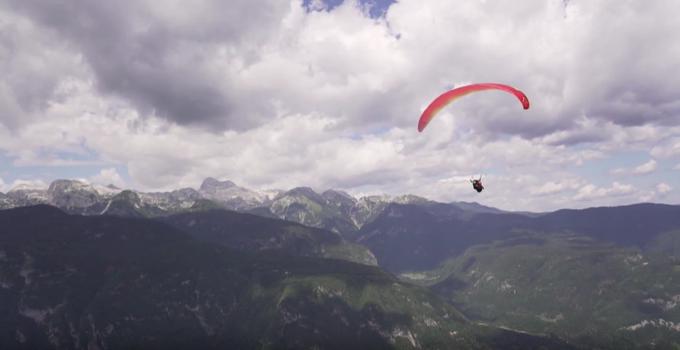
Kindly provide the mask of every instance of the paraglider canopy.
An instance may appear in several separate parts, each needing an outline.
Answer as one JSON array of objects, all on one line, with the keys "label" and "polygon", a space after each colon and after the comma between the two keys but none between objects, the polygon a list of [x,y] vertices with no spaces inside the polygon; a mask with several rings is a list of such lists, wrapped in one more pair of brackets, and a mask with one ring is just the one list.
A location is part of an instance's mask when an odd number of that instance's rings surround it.
[{"label": "paraglider canopy", "polygon": [[[518,99],[524,109],[529,109],[530,103],[526,95],[521,91],[511,86],[497,83],[478,83],[459,87],[443,93],[431,102],[426,108],[419,119],[418,126],[418,131],[422,132],[429,123],[441,109],[458,98],[471,93],[481,91],[494,89],[504,91],[513,95]],[[485,187],[481,183],[481,175],[479,179],[470,179],[474,190],[481,193]]]},{"label": "paraglider canopy", "polygon": [[530,104],[526,95],[521,91],[507,85],[496,83],[478,83],[459,87],[444,93],[439,96],[430,103],[420,117],[418,124],[418,131],[422,132],[435,115],[444,107],[458,98],[471,93],[486,90],[494,89],[504,91],[513,94],[520,102],[525,110],[529,108]]}]

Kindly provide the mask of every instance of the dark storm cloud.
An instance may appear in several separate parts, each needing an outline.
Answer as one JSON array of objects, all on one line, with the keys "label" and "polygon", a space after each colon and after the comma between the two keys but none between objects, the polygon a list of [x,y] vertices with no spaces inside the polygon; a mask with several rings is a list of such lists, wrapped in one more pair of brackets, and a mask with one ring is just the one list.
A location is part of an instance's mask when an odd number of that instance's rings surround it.
[{"label": "dark storm cloud", "polygon": [[588,115],[595,118],[599,118],[609,120],[617,124],[625,126],[637,126],[652,123],[663,125],[678,125],[680,122],[680,99],[676,93],[672,93],[663,89],[652,87],[647,87],[642,84],[637,86],[633,85],[610,90],[606,96],[600,101],[587,110]]},{"label": "dark storm cloud", "polygon": [[[348,0],[328,12],[312,12],[300,17],[291,17],[293,2],[277,0],[191,1],[75,1],[3,0],[14,16],[22,16],[49,30],[54,47],[68,45],[73,55],[80,54],[100,93],[119,96],[134,104],[143,116],[154,114],[182,125],[201,125],[219,129],[246,129],[266,122],[280,109],[286,113],[323,114],[335,119],[339,127],[351,127],[363,131],[413,123],[424,104],[444,89],[463,82],[501,81],[526,89],[532,100],[531,111],[517,111],[513,103],[497,97],[449,108],[477,130],[493,138],[502,133],[534,138],[575,128],[574,120],[582,115],[626,126],[651,122],[667,125],[678,124],[677,80],[668,78],[679,69],[677,36],[669,35],[679,30],[671,2],[621,5],[596,2],[572,1],[567,8],[573,15],[564,18],[566,3],[538,1],[517,4],[490,1],[461,7],[438,1],[424,3],[361,0],[362,4],[390,10],[382,20],[363,21],[349,10]],[[0,92],[0,99],[13,102],[2,110],[17,110],[16,114],[45,107],[67,64],[31,69],[31,58],[39,57],[50,63],[49,44],[18,58],[3,26],[0,63],[19,62],[4,70],[15,72],[16,78],[5,78],[11,87]],[[27,34],[13,39],[26,46],[32,36]],[[389,36],[399,32],[401,40]]]},{"label": "dark storm cloud", "polygon": [[573,132],[569,132],[565,135],[560,137],[558,136],[553,140],[549,140],[548,144],[557,146],[560,145],[565,145],[569,146],[581,144],[586,143],[594,143],[599,142],[606,141],[609,136],[603,130],[597,129],[591,129],[587,130],[578,130]]},{"label": "dark storm cloud", "polygon": [[216,52],[221,50],[225,53],[222,60],[230,60],[229,52],[237,52],[241,55],[265,40],[288,4],[281,1],[261,1],[256,4],[250,1],[206,2],[187,2],[91,1],[70,0],[55,2],[28,0],[9,1],[11,8],[40,24],[50,28],[69,43],[75,51],[80,52],[95,75],[97,85],[101,92],[113,94],[131,100],[144,114],[153,113],[182,125],[201,124],[219,127],[241,127],[249,125],[247,118],[237,118],[232,101],[240,96],[229,83],[229,77],[217,74],[213,66]]},{"label": "dark storm cloud", "polygon": [[13,14],[3,12],[0,4],[0,124],[13,129],[23,123],[29,122],[36,114],[47,106],[47,101],[52,97],[64,74],[78,75],[77,69],[72,69],[77,63],[77,57],[57,45],[53,45],[55,35],[38,29],[31,25],[30,21],[22,20]]},{"label": "dark storm cloud", "polygon": [[54,77],[45,77],[42,71],[36,70],[25,69],[20,77],[16,74],[12,74],[21,63],[14,59],[18,53],[18,46],[22,45],[18,41],[20,36],[16,29],[8,25],[3,25],[0,34],[0,62],[3,62],[3,74],[13,88],[13,94],[18,104],[25,109],[30,110],[34,108],[43,106],[47,98],[54,89],[56,82]]}]

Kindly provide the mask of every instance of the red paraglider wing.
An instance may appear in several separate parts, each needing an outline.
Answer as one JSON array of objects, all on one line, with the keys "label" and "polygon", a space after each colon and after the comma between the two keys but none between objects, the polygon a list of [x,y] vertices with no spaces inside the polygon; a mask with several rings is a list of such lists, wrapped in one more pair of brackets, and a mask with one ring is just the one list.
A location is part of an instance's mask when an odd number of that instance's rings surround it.
[{"label": "red paraglider wing", "polygon": [[527,96],[522,92],[508,85],[493,83],[480,83],[478,84],[473,84],[453,89],[444,93],[431,102],[422,114],[419,120],[418,127],[418,131],[421,132],[438,112],[444,107],[456,99],[463,96],[474,92],[493,89],[505,91],[516,96],[525,110],[529,108],[530,105]]}]

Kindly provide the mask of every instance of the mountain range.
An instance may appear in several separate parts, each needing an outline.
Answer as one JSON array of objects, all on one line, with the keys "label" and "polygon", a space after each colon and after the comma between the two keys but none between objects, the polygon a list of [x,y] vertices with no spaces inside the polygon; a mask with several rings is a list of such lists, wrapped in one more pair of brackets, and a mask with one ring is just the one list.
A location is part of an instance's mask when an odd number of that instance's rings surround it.
[{"label": "mountain range", "polygon": [[[95,256],[80,257],[79,248],[95,251],[117,247],[106,239],[102,247],[89,246],[100,232],[129,241],[131,232],[157,231],[150,241],[135,241],[128,244],[165,247],[163,232],[172,232],[186,242],[147,256],[150,270],[141,274],[153,275],[165,269],[203,271],[207,266],[193,266],[192,257],[162,264],[164,257],[177,256],[182,244],[195,255],[238,256],[221,264],[238,267],[243,286],[218,287],[241,296],[262,293],[268,297],[260,301],[267,312],[240,316],[256,322],[238,330],[223,325],[225,315],[212,319],[210,327],[188,334],[200,338],[204,347],[233,344],[223,338],[230,334],[258,343],[242,343],[242,348],[333,348],[338,336],[348,339],[345,347],[371,343],[373,348],[491,348],[672,349],[680,346],[680,206],[645,203],[623,206],[535,213],[509,212],[475,203],[440,203],[412,195],[354,197],[337,189],[318,193],[305,186],[286,191],[252,191],[230,182],[206,179],[199,189],[183,189],[162,193],[148,193],[97,186],[70,180],[56,180],[47,189],[19,188],[0,195],[0,205],[6,218],[1,227],[0,260],[6,262],[0,286],[16,293],[3,308],[15,312],[3,324],[45,323],[42,315],[62,304],[42,299],[59,300],[45,295],[17,297],[19,280],[47,278],[47,285],[61,286],[71,294],[84,281],[67,279],[69,266],[58,272],[27,273],[37,264],[39,252],[56,251],[72,243],[55,238],[79,232],[78,244],[68,249],[82,265]],[[102,336],[101,322],[82,329],[73,318],[59,333],[74,332],[100,346],[127,339],[122,335]],[[269,286],[249,279],[260,275],[248,265],[267,266],[265,275],[278,275]],[[56,327],[20,328],[23,336],[43,334],[48,344]],[[281,301],[291,295],[300,308],[292,319],[281,307]],[[156,297],[162,278],[151,282],[137,292]],[[145,323],[125,330],[129,334],[166,327]],[[141,275],[121,271],[122,281],[108,282],[128,285]],[[334,324],[339,311],[343,323],[324,330],[312,325],[318,322]],[[248,304],[256,299],[234,297],[231,303]],[[167,309],[182,299],[176,294],[162,307]],[[201,318],[195,315],[182,320],[182,328]],[[15,346],[22,336],[0,341]],[[212,336],[206,338],[207,329],[223,329]],[[296,330],[286,334],[290,320]],[[44,266],[66,258],[59,255]],[[34,306],[25,300],[43,300]],[[127,298],[118,305],[132,306]],[[25,207],[40,203],[54,206]],[[311,273],[307,264],[319,267]],[[200,295],[216,293],[208,288]],[[115,268],[127,271],[124,263]],[[60,323],[68,318],[59,313]],[[212,298],[207,305],[219,305]],[[135,264],[146,264],[141,257]],[[256,329],[260,337],[248,332]]]},{"label": "mountain range", "polygon": [[[453,307],[426,289],[404,282],[376,267],[329,258],[308,257],[289,251],[261,250],[222,242],[219,238],[230,234],[224,230],[214,238],[196,239],[190,234],[160,221],[143,218],[69,215],[56,208],[42,205],[0,211],[0,321],[0,349],[102,349],[115,348],[138,349],[341,349],[354,348],[377,349],[424,349],[451,348],[478,349],[512,348],[523,349],[575,349],[570,344],[552,337],[536,336],[471,322]],[[170,221],[183,227],[185,217]],[[243,215],[245,221],[254,219]]]},{"label": "mountain range", "polygon": [[391,203],[371,222],[363,226],[358,232],[356,241],[368,247],[376,255],[382,267],[394,272],[428,269],[436,267],[452,256],[459,255],[468,248],[477,244],[484,244],[506,238],[518,231],[527,231],[549,233],[577,233],[601,241],[614,243],[620,246],[644,248],[655,244],[665,234],[667,235],[680,227],[680,206],[657,204],[639,204],[616,207],[591,208],[579,210],[563,210],[537,215],[530,215],[507,213],[470,213],[449,209],[450,205],[433,203],[421,205]]},{"label": "mountain range", "polygon": [[[298,187],[286,191],[280,190],[255,191],[240,186],[228,180],[220,181],[213,178],[206,178],[198,189],[186,188],[165,192],[142,192],[131,190],[123,190],[112,185],[106,186],[95,185],[77,180],[55,180],[46,188],[38,188],[25,185],[13,188],[5,194],[0,193],[0,210],[30,205],[47,204],[55,206],[69,213],[85,215],[112,215],[146,217],[155,217],[190,211],[221,208],[298,222],[307,226],[322,228],[350,237],[357,232],[366,223],[373,220],[389,203],[430,203],[427,199],[412,195],[393,196],[379,195],[356,198],[345,192],[338,190],[329,190],[319,193],[308,187]],[[469,212],[502,212],[498,209],[481,206],[475,203],[460,202],[452,204],[457,207],[463,207]]]}]

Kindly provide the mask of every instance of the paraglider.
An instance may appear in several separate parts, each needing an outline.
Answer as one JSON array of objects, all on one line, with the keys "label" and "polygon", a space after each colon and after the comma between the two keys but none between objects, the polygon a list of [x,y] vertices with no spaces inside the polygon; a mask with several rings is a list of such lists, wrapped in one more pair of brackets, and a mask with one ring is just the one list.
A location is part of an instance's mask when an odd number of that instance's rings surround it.
[{"label": "paraglider", "polygon": [[462,96],[475,92],[494,89],[504,91],[513,94],[520,102],[525,110],[529,108],[530,105],[527,96],[521,91],[510,86],[496,83],[478,83],[459,87],[444,93],[439,96],[430,103],[420,117],[418,124],[418,131],[422,132],[435,115],[443,108],[450,103]]},{"label": "paraglider", "polygon": [[473,189],[474,189],[479,193],[481,193],[484,188],[482,183],[481,180],[481,175],[479,179],[470,179],[471,184],[472,182]]},{"label": "paraglider", "polygon": [[[529,109],[530,105],[528,98],[523,92],[508,85],[496,83],[480,83],[463,86],[453,89],[442,94],[432,101],[426,108],[419,119],[418,126],[418,131],[422,132],[437,113],[443,108],[460,97],[475,92],[494,89],[507,92],[515,96],[519,101],[524,109]],[[479,179],[470,179],[474,190],[480,193],[483,191],[484,187],[481,181],[481,175]]]}]

